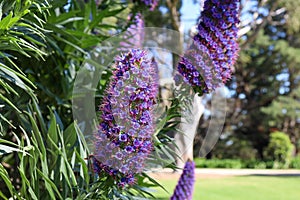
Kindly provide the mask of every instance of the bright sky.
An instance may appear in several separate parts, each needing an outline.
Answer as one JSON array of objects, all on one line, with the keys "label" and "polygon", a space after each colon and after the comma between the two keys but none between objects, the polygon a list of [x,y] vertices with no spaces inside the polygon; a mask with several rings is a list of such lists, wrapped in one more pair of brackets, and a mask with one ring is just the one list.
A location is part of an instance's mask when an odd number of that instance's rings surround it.
[{"label": "bright sky", "polygon": [[199,2],[202,0],[197,0],[197,3],[195,4],[194,5],[193,0],[183,0],[183,4],[181,10],[182,17],[181,15],[181,17],[182,23],[184,27],[184,31],[185,33],[189,31],[191,27],[195,25],[196,23],[196,21],[200,15],[200,6]]}]

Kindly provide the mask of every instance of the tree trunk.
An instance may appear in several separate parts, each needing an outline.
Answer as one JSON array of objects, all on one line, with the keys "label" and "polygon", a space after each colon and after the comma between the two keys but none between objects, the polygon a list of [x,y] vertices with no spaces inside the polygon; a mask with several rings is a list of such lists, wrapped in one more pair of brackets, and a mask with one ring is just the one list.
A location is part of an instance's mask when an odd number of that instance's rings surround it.
[{"label": "tree trunk", "polygon": [[201,101],[203,99],[197,95],[194,95],[192,104],[190,107],[191,112],[185,112],[181,118],[181,122],[179,126],[180,131],[176,133],[174,139],[175,139],[175,143],[177,146],[176,153],[179,157],[176,162],[177,166],[178,167],[183,168],[184,164],[188,159],[193,160],[193,143],[195,135],[196,134],[198,125],[200,118],[204,111],[204,107]]}]

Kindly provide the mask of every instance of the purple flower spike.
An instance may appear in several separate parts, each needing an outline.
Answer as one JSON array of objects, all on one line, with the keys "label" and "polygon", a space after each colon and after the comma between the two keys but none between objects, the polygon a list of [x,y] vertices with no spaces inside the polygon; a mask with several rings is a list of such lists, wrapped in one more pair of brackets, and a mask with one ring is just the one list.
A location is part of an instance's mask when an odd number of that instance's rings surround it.
[{"label": "purple flower spike", "polygon": [[[97,174],[106,173],[115,179],[117,185],[122,187],[134,183],[134,176],[143,170],[145,161],[153,149],[152,136],[154,132],[153,121],[153,108],[158,91],[158,87],[156,70],[156,66],[151,59],[147,58],[147,52],[137,49],[132,50],[116,59],[114,72],[107,90],[107,95],[104,97],[102,105],[100,107],[100,121],[98,129],[94,136],[95,138],[95,150],[93,158],[94,170]],[[145,72],[150,76],[144,76]]]},{"label": "purple flower spike", "polygon": [[185,165],[182,173],[176,187],[172,196],[170,199],[171,200],[192,200],[193,193],[195,180],[195,163],[192,161],[188,160]]},{"label": "purple flower spike", "polygon": [[[209,93],[224,83],[231,78],[232,68],[237,59],[239,49],[237,41],[238,37],[238,25],[239,21],[238,16],[239,0],[206,0],[204,4],[204,9],[199,20],[198,29],[198,33],[193,38],[193,42],[184,56],[180,61],[178,65],[178,72],[183,76],[183,80],[194,88],[194,90],[200,94],[205,93]],[[200,72],[200,76],[194,72]]]},{"label": "purple flower spike", "polygon": [[142,15],[139,13],[138,13],[134,16],[133,17],[131,13],[129,16],[129,19],[127,20],[132,20],[132,24],[130,25],[126,31],[123,36],[124,37],[122,42],[120,42],[120,46],[121,46],[120,50],[123,50],[128,51],[129,49],[136,48],[141,48],[143,44],[145,35],[144,30],[144,21]]}]

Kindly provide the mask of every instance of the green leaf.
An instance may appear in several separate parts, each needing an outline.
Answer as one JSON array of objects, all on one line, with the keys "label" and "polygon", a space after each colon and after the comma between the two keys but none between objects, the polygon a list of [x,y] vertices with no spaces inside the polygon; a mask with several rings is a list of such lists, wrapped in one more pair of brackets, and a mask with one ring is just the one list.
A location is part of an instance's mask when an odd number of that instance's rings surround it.
[{"label": "green leaf", "polygon": [[[0,70],[4,72],[5,74],[9,75],[12,79],[12,80],[15,84],[28,92],[32,92],[32,90],[20,79],[22,79],[28,83],[35,88],[34,84],[25,76],[22,74],[12,69],[0,62]],[[1,56],[1,52],[0,54]]]},{"label": "green leaf", "polygon": [[32,131],[34,139],[36,140],[38,144],[37,148],[40,150],[41,150],[42,157],[45,157],[46,155],[46,149],[45,147],[43,138],[39,129],[34,118],[33,117],[31,113],[25,112],[25,113],[28,117],[32,127]]},{"label": "green leaf", "polygon": [[15,109],[15,111],[19,112],[17,113],[22,113],[11,101],[1,94],[0,95],[0,99],[1,99],[11,106],[11,107]]},{"label": "green leaf", "polygon": [[114,10],[110,10],[109,6],[108,8],[100,12],[93,20],[90,24],[89,29],[90,30],[94,29],[103,19],[103,18],[117,15],[118,14],[127,8],[123,7],[119,9]]},{"label": "green leaf", "polygon": [[90,178],[89,172],[89,169],[87,165],[87,161],[83,159],[79,153],[78,154],[77,150],[75,150],[76,156],[76,157],[79,161],[80,165],[80,175],[86,183],[88,186]]},{"label": "green leaf", "polygon": [[4,88],[6,92],[10,94],[11,93],[12,93],[17,96],[19,96],[18,92],[16,92],[16,90],[8,84],[5,82],[3,81],[5,80],[0,79],[0,86],[1,84],[3,88]]},{"label": "green leaf", "polygon": [[0,144],[0,156],[8,153],[17,152],[22,152],[26,153],[26,152],[18,148],[16,148],[5,145]]},{"label": "green leaf", "polygon": [[11,11],[9,14],[0,21],[0,30],[8,30],[10,21],[12,17],[13,13]]},{"label": "green leaf", "polygon": [[75,143],[77,139],[76,128],[75,130],[74,123],[72,123],[72,124],[67,127],[67,128],[63,133],[63,137],[66,145],[68,145],[73,146]]},{"label": "green leaf", "polygon": [[[60,171],[63,175],[66,180],[67,183],[70,188],[77,185],[76,177],[75,176],[73,172],[72,168],[69,163],[65,148],[63,139],[60,132],[58,133],[60,141],[60,142],[62,146],[60,149],[48,135],[48,138],[49,140],[56,149],[62,155],[60,163]],[[72,181],[72,185],[71,183]]]},{"label": "green leaf", "polygon": [[86,54],[86,53],[82,48],[75,44],[63,38],[56,36],[54,36],[56,39],[61,41],[65,43],[79,51],[84,54]]},{"label": "green leaf", "polygon": [[142,173],[142,177],[143,176],[149,179],[149,181],[160,187],[165,191],[168,193],[169,193],[163,186],[154,179],[150,177],[150,176],[145,173]]},{"label": "green leaf", "polygon": [[62,36],[68,39],[68,41],[73,43],[77,43],[79,42],[77,38],[66,32],[64,27],[59,25],[49,24],[49,23],[45,25],[46,28],[53,31],[53,32],[61,34],[61,36],[59,37],[55,35],[51,35],[56,38],[56,42],[59,41],[60,37]]},{"label": "green leaf", "polygon": [[59,24],[64,21],[75,16],[79,13],[80,13],[80,10],[74,10],[64,13],[62,13],[58,15],[51,15],[49,18],[48,23],[55,24]]},{"label": "green leaf", "polygon": [[60,25],[65,25],[65,24],[77,21],[81,21],[84,19],[81,17],[73,17],[69,18],[59,23],[56,23]]},{"label": "green leaf", "polygon": [[9,190],[9,191],[12,197],[13,196],[17,196],[18,198],[19,199],[20,199],[18,194],[15,189],[13,183],[12,183],[8,174],[6,170],[0,162],[0,176],[6,185]]},{"label": "green leaf", "polygon": [[60,198],[58,199],[63,199],[61,195],[59,190],[58,190],[56,186],[50,179],[47,174],[45,174],[37,168],[38,169],[36,169],[39,174],[43,177],[46,183],[45,185],[49,194],[50,194],[51,198],[51,199],[55,200],[56,199],[54,194],[53,191],[54,190],[58,196]]},{"label": "green leaf", "polygon": [[4,200],[8,200],[8,199],[0,190],[0,197]]},{"label": "green leaf", "polygon": [[32,109],[36,115],[37,118],[40,126],[41,127],[41,131],[44,135],[46,132],[46,125],[42,115],[41,112],[40,108],[39,108],[37,100],[34,98],[33,98],[31,111]]},{"label": "green leaf", "polygon": [[[13,129],[16,129],[16,127],[13,124],[14,124],[9,121],[6,117],[5,117],[2,114],[0,114],[0,119],[2,119],[5,122],[10,125]],[[2,134],[1,131],[0,131],[0,134]],[[1,108],[1,105],[0,105],[0,108]],[[0,124],[1,125],[1,123]],[[1,129],[0,130],[1,130]]]},{"label": "green leaf", "polygon": [[51,110],[52,109],[48,109],[50,110],[50,125],[48,131],[48,137],[50,137],[52,141],[56,144],[58,143],[57,129],[57,125],[55,116]]},{"label": "green leaf", "polygon": [[24,181],[26,189],[28,189],[28,190],[30,194],[32,199],[34,200],[38,200],[38,199],[35,193],[30,184],[29,180],[27,179],[23,170],[19,168],[19,171],[21,176],[22,182]]}]

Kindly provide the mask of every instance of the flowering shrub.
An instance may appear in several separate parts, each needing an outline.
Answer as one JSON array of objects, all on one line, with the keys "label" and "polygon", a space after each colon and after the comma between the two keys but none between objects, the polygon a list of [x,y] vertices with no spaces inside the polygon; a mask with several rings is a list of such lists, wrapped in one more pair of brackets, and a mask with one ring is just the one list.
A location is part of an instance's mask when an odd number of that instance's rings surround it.
[{"label": "flowering shrub", "polygon": [[[103,73],[98,87],[93,88],[93,82],[103,69],[105,57],[111,58],[113,53],[102,53],[111,50],[112,45],[103,45],[105,40],[121,30],[128,14],[132,17],[133,24],[128,28],[129,37],[125,39],[118,50],[141,47],[144,39],[143,31],[144,23],[141,13],[143,8],[154,10],[159,0],[132,0],[130,5],[125,1],[72,1],[51,1],[26,0],[22,1],[2,1],[0,5],[2,12],[0,17],[1,55],[1,68],[0,119],[1,150],[0,175],[0,196],[7,199],[130,199],[144,197],[151,195],[145,187],[158,186],[157,182],[141,172],[145,167],[146,160],[153,149],[158,150],[156,155],[169,153],[168,144],[173,141],[166,133],[174,129],[178,123],[180,105],[178,99],[173,99],[170,107],[159,121],[159,127],[154,127],[153,109],[158,91],[158,71],[156,61],[147,57],[147,51],[134,49],[116,58],[112,76]],[[199,32],[194,38],[192,45],[178,64],[178,70],[186,82],[190,83],[197,92],[202,93],[209,92],[230,78],[230,68],[236,59],[237,48],[237,1],[223,1],[207,0],[198,27]],[[95,113],[83,112],[94,110],[93,104],[90,109],[88,100],[101,97],[108,80],[110,80],[100,108],[99,124],[93,138],[94,152],[92,163],[94,173],[90,173],[90,160],[86,159],[90,153],[85,137],[81,132],[91,134],[90,117]],[[194,181],[194,162],[188,161],[174,193],[171,199],[191,199]],[[72,120],[77,111],[88,120]],[[158,162],[167,163],[168,159],[157,158]],[[96,90],[100,96],[87,96]],[[156,131],[155,146],[152,138],[154,131]],[[72,96],[73,105],[69,104]],[[71,88],[78,91],[72,93]],[[83,63],[82,69],[77,68]],[[84,76],[78,76],[82,72]]]},{"label": "flowering shrub", "polygon": [[135,49],[117,58],[115,64],[115,69],[109,86],[107,90],[107,94],[104,98],[100,107],[101,115],[98,131],[95,135],[95,144],[94,167],[95,172],[100,173],[105,172],[114,178],[120,186],[134,183],[134,175],[142,171],[145,160],[151,151],[152,147],[151,137],[154,131],[153,122],[152,109],[154,105],[158,90],[156,69],[156,64],[149,59],[148,60],[146,51]]}]

